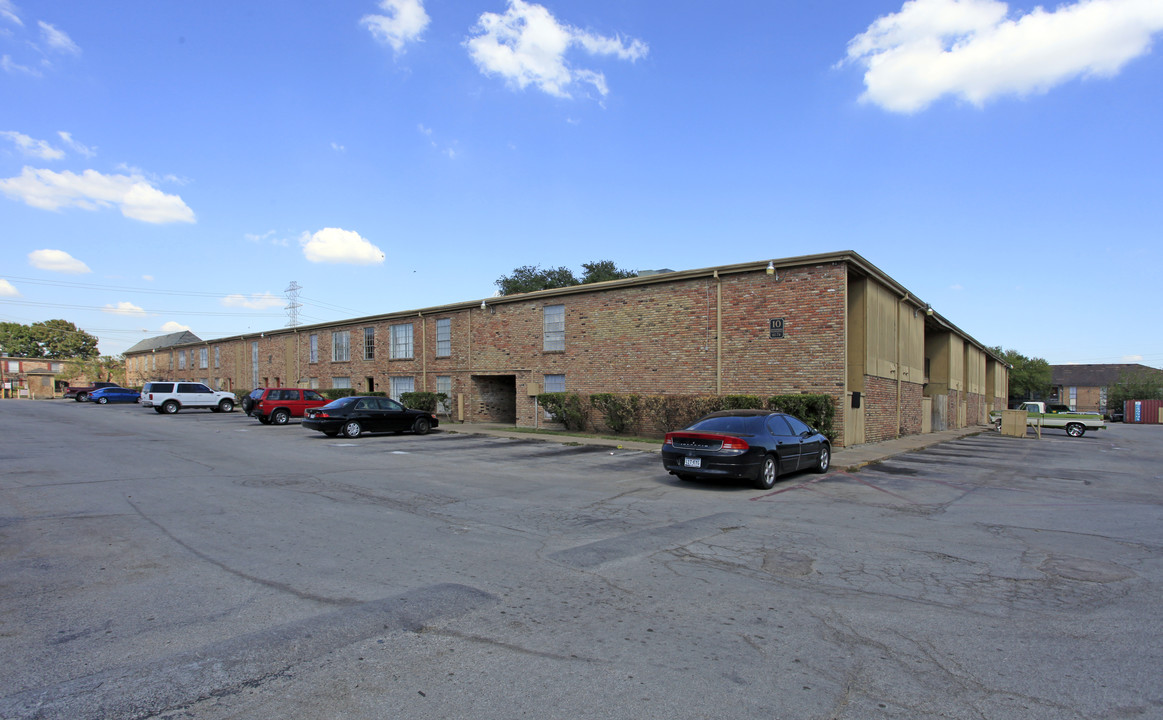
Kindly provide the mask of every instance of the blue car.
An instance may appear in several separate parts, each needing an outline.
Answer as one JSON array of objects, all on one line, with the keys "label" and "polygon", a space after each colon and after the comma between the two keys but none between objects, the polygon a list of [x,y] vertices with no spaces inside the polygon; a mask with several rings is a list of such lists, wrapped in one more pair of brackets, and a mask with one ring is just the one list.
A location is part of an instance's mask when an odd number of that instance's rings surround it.
[{"label": "blue car", "polygon": [[92,391],[89,395],[89,400],[95,403],[104,405],[110,403],[136,403],[140,397],[140,393],[133,389],[118,387],[106,387]]}]

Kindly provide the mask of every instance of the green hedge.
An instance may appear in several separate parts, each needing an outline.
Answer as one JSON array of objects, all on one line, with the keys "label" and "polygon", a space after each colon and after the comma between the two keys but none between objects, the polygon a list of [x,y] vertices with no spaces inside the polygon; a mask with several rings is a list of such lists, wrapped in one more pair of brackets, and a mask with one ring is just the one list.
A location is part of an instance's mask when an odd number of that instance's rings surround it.
[{"label": "green hedge", "polygon": [[538,404],[557,421],[573,432],[594,429],[591,420],[597,413],[606,429],[617,434],[639,430],[665,432],[685,427],[708,414],[722,410],[747,409],[769,409],[788,413],[802,420],[830,439],[834,439],[835,402],[833,396],[822,394],[794,394],[765,397],[754,395],[649,395],[598,393],[587,396],[572,393],[542,393],[537,396]]},{"label": "green hedge", "polygon": [[436,413],[439,406],[443,403],[448,400],[448,395],[444,393],[428,392],[407,392],[401,394],[401,401],[406,407],[432,413]]}]

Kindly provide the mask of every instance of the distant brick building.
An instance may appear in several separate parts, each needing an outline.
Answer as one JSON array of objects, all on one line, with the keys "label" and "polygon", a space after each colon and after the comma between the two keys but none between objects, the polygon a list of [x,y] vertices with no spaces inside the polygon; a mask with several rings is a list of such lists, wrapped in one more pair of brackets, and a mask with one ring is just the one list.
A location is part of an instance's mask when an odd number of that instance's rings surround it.
[{"label": "distant brick building", "polygon": [[204,341],[186,339],[132,348],[124,354],[130,385],[154,379],[191,379],[231,391],[277,385],[386,391],[391,395],[423,390],[448,393],[454,420],[539,424],[533,396],[541,390],[651,394],[754,394],[823,393],[835,398],[838,445],[882,440],[904,434],[985,423],[990,409],[1006,407],[1007,365],[855,252],[841,252],[631,278]]},{"label": "distant brick building", "polygon": [[1052,365],[1050,401],[1069,405],[1073,410],[1086,411],[1107,412],[1108,389],[1129,378],[1141,377],[1153,375],[1163,377],[1163,371],[1145,365],[1132,363],[1120,364],[1088,364]]}]

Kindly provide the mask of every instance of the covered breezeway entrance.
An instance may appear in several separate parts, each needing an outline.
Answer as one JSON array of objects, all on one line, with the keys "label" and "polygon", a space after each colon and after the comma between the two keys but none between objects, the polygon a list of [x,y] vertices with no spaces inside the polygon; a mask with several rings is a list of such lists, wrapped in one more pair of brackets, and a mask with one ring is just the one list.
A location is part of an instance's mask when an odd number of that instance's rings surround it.
[{"label": "covered breezeway entrance", "polygon": [[516,375],[472,375],[471,379],[475,404],[473,420],[477,422],[516,424],[517,416]]}]

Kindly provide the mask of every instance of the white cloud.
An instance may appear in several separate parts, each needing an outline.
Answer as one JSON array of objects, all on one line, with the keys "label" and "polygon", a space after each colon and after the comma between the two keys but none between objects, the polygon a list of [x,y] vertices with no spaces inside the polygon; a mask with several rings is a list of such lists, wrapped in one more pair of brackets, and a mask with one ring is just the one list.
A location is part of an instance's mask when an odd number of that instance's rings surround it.
[{"label": "white cloud", "polygon": [[155,278],[151,275],[146,274],[148,275],[141,275],[142,279],[149,282],[153,282]]},{"label": "white cloud", "polygon": [[275,307],[282,307],[286,302],[285,298],[274,295],[269,292],[261,294],[252,294],[249,298],[241,294],[233,294],[222,298],[221,303],[227,307],[239,307],[258,310],[267,309]]},{"label": "white cloud", "polygon": [[564,58],[570,47],[578,47],[590,55],[611,56],[632,62],[647,56],[648,45],[640,40],[603,37],[561,23],[543,6],[518,0],[510,0],[505,14],[483,12],[474,28],[475,35],[464,41],[470,55],[482,73],[499,75],[521,90],[532,84],[547,94],[559,97],[570,97],[569,88],[575,84],[589,83],[603,96],[609,92],[604,75],[598,71],[572,68]]},{"label": "white cloud", "polygon": [[336,142],[331,142],[330,145],[332,149],[338,152],[342,153],[346,153],[346,147]]},{"label": "white cloud", "polygon": [[14,6],[10,0],[0,0],[0,17],[16,25],[23,27],[23,22],[17,14]]},{"label": "white cloud", "polygon": [[918,112],[947,94],[979,106],[998,96],[1038,93],[1079,77],[1109,77],[1118,73],[1126,63],[1149,52],[1154,34],[1163,31],[1163,3],[1158,0],[1078,0],[1047,11],[1040,6],[1025,14],[1011,18],[1008,4],[994,0],[908,0],[897,13],[878,18],[866,31],[849,41],[846,62],[864,66],[866,90],[860,98],[894,112]]},{"label": "white cloud", "polygon": [[23,74],[35,77],[41,77],[42,73],[35,69],[20,64],[14,61],[8,54],[0,56],[0,69],[3,69],[6,73],[13,74]]},{"label": "white cloud", "polygon": [[64,157],[64,151],[54,147],[44,140],[37,140],[31,137],[15,131],[0,131],[0,137],[10,140],[23,154],[45,160],[56,160]]},{"label": "white cloud", "polygon": [[38,21],[43,42],[51,49],[68,54],[79,55],[82,51],[76,44],[65,32],[58,29],[52,25],[42,21]]},{"label": "white cloud", "polygon": [[326,263],[366,265],[381,264],[386,256],[379,248],[360,236],[358,233],[337,228],[325,228],[311,235],[304,233],[300,240],[305,258],[313,263]]},{"label": "white cloud", "polygon": [[429,23],[430,19],[424,9],[422,0],[381,0],[378,5],[387,15],[370,14],[363,17],[360,22],[367,27],[375,39],[391,46],[397,54],[404,52],[404,45],[409,42],[418,41]]},{"label": "white cloud", "polygon": [[1127,355],[1122,357],[1122,361],[1126,363],[1140,363],[1143,359],[1143,355]]},{"label": "white cloud", "polygon": [[129,302],[124,301],[113,305],[108,304],[101,310],[106,313],[138,317],[143,317],[147,314],[144,309]]},{"label": "white cloud", "polygon": [[168,333],[186,331],[190,331],[191,327],[172,321],[168,321],[162,325],[160,329]]},{"label": "white cloud", "polygon": [[63,131],[58,131],[58,135],[64,143],[73,149],[77,153],[86,157],[92,157],[96,154],[94,150],[78,142],[72,138],[71,133]]},{"label": "white cloud", "polygon": [[0,278],[0,297],[19,297],[21,294],[18,289],[5,279]]},{"label": "white cloud", "polygon": [[59,173],[49,170],[26,167],[20,176],[0,180],[0,192],[38,208],[56,210],[62,207],[77,207],[90,210],[117,205],[125,217],[151,223],[195,222],[194,212],[176,195],[167,195],[153,186],[141,175],[105,175],[94,170],[85,170],[81,175],[68,171]]},{"label": "white cloud", "polygon": [[29,264],[39,269],[68,274],[83,274],[91,272],[90,268],[83,262],[73,257],[65,251],[49,249],[40,249],[28,254]]}]

